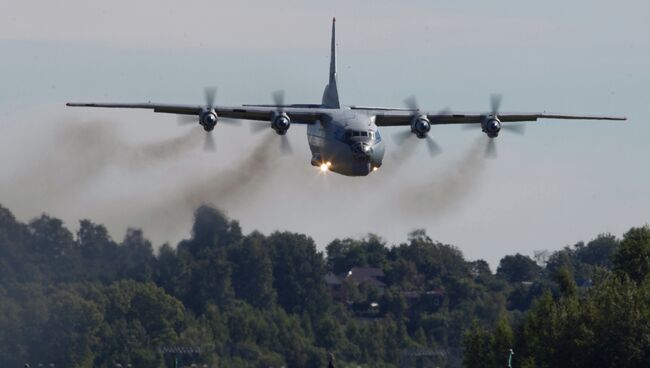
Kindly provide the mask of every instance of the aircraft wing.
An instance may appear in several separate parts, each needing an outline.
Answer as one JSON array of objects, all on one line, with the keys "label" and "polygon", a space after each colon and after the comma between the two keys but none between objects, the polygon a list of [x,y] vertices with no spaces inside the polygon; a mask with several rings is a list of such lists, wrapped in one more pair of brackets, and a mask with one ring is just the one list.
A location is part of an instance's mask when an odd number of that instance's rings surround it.
[{"label": "aircraft wing", "polygon": [[[379,126],[406,126],[411,124],[411,121],[415,115],[426,115],[432,125],[449,124],[476,124],[481,123],[488,114],[482,113],[438,112],[434,113],[415,110],[394,110],[379,109],[375,110],[371,110],[376,117],[375,123]],[[622,121],[627,119],[626,117],[614,116],[592,115],[572,115],[548,113],[506,113],[498,113],[498,119],[502,122],[517,122],[536,121],[539,119],[558,119],[581,120],[611,120]]]},{"label": "aircraft wing", "polygon": [[[82,107],[117,108],[142,109],[147,109],[159,113],[166,113],[182,115],[199,115],[205,107],[200,105],[161,104],[149,102],[145,103],[81,103],[71,102],[66,104],[67,106]],[[265,105],[263,106],[243,106],[235,107],[213,106],[213,108],[219,117],[234,119],[266,121],[270,121],[274,113],[278,111],[278,107],[273,105]],[[312,124],[324,113],[323,109],[304,107],[282,107],[282,111],[288,115],[293,123],[304,124]]]}]

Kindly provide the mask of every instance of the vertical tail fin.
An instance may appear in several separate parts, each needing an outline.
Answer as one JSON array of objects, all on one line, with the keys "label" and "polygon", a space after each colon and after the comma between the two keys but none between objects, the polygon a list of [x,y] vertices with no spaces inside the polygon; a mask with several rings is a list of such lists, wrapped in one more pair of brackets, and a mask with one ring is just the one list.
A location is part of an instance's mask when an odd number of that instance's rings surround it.
[{"label": "vertical tail fin", "polygon": [[323,96],[322,103],[324,107],[336,108],[340,108],[339,96],[338,96],[336,64],[336,37],[335,30],[336,18],[333,18],[332,23],[331,49],[330,60],[329,82],[325,89]]},{"label": "vertical tail fin", "polygon": [[337,70],[336,61],[336,35],[335,30],[336,18],[333,18],[332,24],[331,43],[330,66],[329,79],[329,83],[336,83],[336,68]]}]

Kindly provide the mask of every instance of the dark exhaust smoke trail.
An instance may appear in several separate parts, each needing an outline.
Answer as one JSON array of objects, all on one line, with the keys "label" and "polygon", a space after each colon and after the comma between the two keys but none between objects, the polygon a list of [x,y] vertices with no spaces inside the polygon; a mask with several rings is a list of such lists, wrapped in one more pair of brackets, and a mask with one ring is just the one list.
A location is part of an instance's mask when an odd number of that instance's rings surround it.
[{"label": "dark exhaust smoke trail", "polygon": [[[280,144],[279,137],[272,136],[264,138],[253,151],[234,167],[220,172],[198,183],[191,183],[178,191],[185,194],[182,199],[185,205],[192,210],[205,203],[211,203],[219,206],[228,205],[241,205],[251,199],[267,181],[269,175],[273,167],[272,163],[278,158],[279,154],[272,149]],[[272,131],[270,135],[276,135]]]},{"label": "dark exhaust smoke trail", "polygon": [[188,220],[192,218],[192,213],[201,205],[206,204],[213,205],[228,212],[250,207],[254,208],[259,205],[258,196],[271,181],[275,165],[281,153],[277,149],[280,143],[277,137],[269,137],[264,139],[256,147],[240,160],[236,160],[234,168],[220,169],[216,173],[207,177],[194,178],[188,177],[171,193],[160,196],[154,204],[140,207],[134,217],[137,221],[134,225],[159,230],[168,238],[174,238],[185,232],[189,225]]},{"label": "dark exhaust smoke trail", "polygon": [[400,144],[395,144],[395,150],[392,152],[391,157],[394,161],[394,165],[398,167],[403,165],[408,159],[412,157],[418,147],[419,139],[415,137],[415,135],[411,134],[412,137],[407,138]]},{"label": "dark exhaust smoke trail", "polygon": [[[188,229],[194,210],[202,204],[209,203],[232,212],[257,207],[259,196],[278,176],[271,174],[278,168],[280,140],[272,130],[258,145],[241,145],[235,154],[221,151],[201,155],[202,160],[214,160],[217,165],[192,165],[186,170],[174,173],[167,181],[160,169],[183,158],[193,151],[201,152],[204,136],[203,129],[191,128],[180,136],[151,143],[132,143],[119,134],[119,128],[107,121],[83,122],[58,123],[59,125],[35,144],[12,176],[0,177],[0,202],[32,217],[44,211],[57,216],[63,216],[74,223],[76,219],[89,217],[101,222],[117,233],[128,226],[143,227],[149,235],[162,241],[176,239]],[[217,164],[231,159],[233,167]],[[195,172],[201,166],[214,172]],[[92,187],[97,185],[107,192]]]},{"label": "dark exhaust smoke trail", "polygon": [[131,151],[131,162],[137,166],[143,166],[155,164],[165,161],[176,159],[180,155],[187,152],[201,149],[204,136],[203,129],[195,128],[178,137],[163,141],[147,144]]},{"label": "dark exhaust smoke trail", "polygon": [[119,136],[114,125],[109,123],[95,122],[97,123],[72,124],[66,125],[64,129],[57,134],[56,139],[63,144],[64,151],[69,157],[75,155],[84,157],[86,162],[96,167],[106,166],[111,164],[119,166],[129,166],[135,168],[155,164],[175,158],[184,153],[200,147],[202,135],[200,129],[192,129],[181,136],[158,142],[141,145],[133,145],[128,143]]},{"label": "dark exhaust smoke trail", "polygon": [[191,150],[200,149],[202,135],[199,129],[194,129],[179,137],[159,142],[140,145],[128,143],[119,135],[115,126],[108,122],[65,123],[47,140],[52,143],[34,144],[32,148],[37,154],[32,163],[23,163],[23,169],[14,177],[8,179],[4,184],[3,193],[20,207],[33,205],[38,213],[46,208],[74,201],[79,192],[92,184],[93,179],[99,178],[108,168],[115,167],[134,171],[166,161]]},{"label": "dark exhaust smoke trail", "polygon": [[405,214],[444,216],[468,199],[470,194],[481,185],[481,176],[485,166],[485,150],[484,137],[480,137],[460,159],[444,169],[431,181],[405,188],[402,196],[396,196],[397,205]]}]

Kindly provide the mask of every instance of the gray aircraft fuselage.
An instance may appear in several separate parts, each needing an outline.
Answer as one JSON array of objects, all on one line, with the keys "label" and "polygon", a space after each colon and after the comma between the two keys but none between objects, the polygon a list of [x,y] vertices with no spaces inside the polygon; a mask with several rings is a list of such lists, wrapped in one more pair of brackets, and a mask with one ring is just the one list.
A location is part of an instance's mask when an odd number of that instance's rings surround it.
[{"label": "gray aircraft fuselage", "polygon": [[320,123],[308,125],[307,132],[310,149],[312,153],[312,165],[319,166],[329,163],[328,170],[347,176],[364,176],[381,166],[385,151],[384,141],[373,121],[373,116],[369,116],[366,112],[349,109],[332,109],[331,113],[324,116]]},{"label": "gray aircraft fuselage", "polygon": [[340,174],[350,176],[364,176],[377,169],[381,166],[385,150],[384,142],[374,121],[374,116],[364,111],[342,108],[340,104],[337,83],[335,18],[332,24],[329,82],[324,90],[321,107],[327,108],[328,112],[315,124],[308,125],[307,132],[310,149],[312,153],[312,165],[321,167]]}]

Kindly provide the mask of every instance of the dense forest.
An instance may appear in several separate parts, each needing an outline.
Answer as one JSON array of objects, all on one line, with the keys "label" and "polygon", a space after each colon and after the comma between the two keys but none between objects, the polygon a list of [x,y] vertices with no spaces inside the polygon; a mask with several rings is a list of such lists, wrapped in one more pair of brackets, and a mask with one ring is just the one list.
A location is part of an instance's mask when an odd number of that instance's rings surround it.
[{"label": "dense forest", "polygon": [[197,208],[191,237],[174,246],[154,247],[140,230],[130,229],[121,241],[113,240],[104,226],[83,219],[74,235],[60,220],[44,214],[28,223],[18,222],[8,209],[0,207],[0,359],[2,368],[53,364],[57,367],[172,367],[176,364],[215,367],[327,367],[329,353],[333,353],[335,367],[505,367],[511,350],[513,367],[650,367],[650,226],[632,228],[620,239],[606,233],[555,252],[538,252],[532,257],[519,254],[503,256],[495,273],[484,260],[468,261],[456,247],[434,241],[422,230],[413,231],[403,244],[389,245],[377,236],[332,241],[322,253],[307,235],[285,232],[243,234],[239,224],[211,206]]}]

